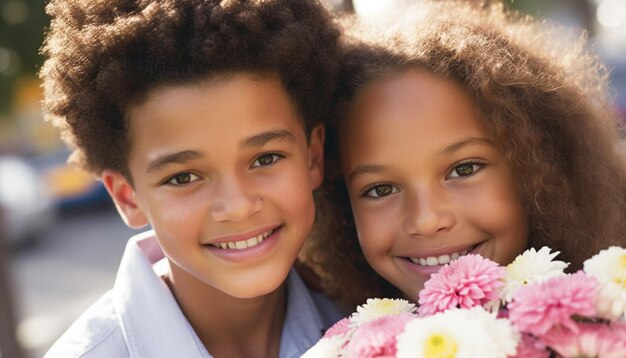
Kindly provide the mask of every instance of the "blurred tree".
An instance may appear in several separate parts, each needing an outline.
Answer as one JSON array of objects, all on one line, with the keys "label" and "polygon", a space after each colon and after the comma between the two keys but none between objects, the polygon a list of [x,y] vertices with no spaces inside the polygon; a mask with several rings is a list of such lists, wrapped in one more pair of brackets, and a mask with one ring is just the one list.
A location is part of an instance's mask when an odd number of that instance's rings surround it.
[{"label": "blurred tree", "polygon": [[49,21],[44,11],[44,1],[40,0],[0,0],[0,119],[5,117],[1,115],[11,112],[15,93],[16,85],[21,78],[35,76],[41,65],[42,59],[39,53],[43,38],[43,32]]}]

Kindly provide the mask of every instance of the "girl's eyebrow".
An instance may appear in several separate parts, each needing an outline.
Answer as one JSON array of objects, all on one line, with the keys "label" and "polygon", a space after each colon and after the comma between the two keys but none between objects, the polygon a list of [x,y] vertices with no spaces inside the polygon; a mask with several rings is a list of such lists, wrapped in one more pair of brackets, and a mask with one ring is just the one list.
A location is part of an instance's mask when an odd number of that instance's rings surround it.
[{"label": "girl's eyebrow", "polygon": [[452,144],[445,147],[442,152],[445,154],[450,154],[463,148],[470,145],[480,144],[487,145],[493,145],[492,141],[486,138],[478,137],[467,137],[460,141]]},{"label": "girl's eyebrow", "polygon": [[[467,137],[462,140],[449,145],[445,147],[442,151],[445,154],[450,154],[463,148],[467,146],[479,144],[488,145],[494,145],[489,139],[480,137]],[[385,170],[385,167],[381,165],[359,165],[353,170],[351,172],[348,178],[349,182],[353,181],[355,177],[366,174],[374,174],[382,172]]]},{"label": "girl's eyebrow", "polygon": [[295,137],[292,133],[287,130],[274,130],[263,132],[259,134],[249,137],[242,141],[240,145],[241,148],[260,147],[271,141],[278,140],[286,140],[292,142],[296,141]]},{"label": "girl's eyebrow", "polygon": [[369,174],[373,174],[382,172],[385,168],[381,165],[359,165],[353,170],[352,171],[349,176],[349,180],[350,182],[354,180],[354,178],[360,175]]}]

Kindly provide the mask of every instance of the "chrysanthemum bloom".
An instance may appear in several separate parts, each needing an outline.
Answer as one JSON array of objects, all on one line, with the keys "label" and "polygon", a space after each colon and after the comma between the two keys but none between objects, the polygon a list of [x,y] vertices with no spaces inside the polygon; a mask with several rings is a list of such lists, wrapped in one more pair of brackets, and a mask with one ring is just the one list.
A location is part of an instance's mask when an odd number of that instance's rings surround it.
[{"label": "chrysanthemum bloom", "polygon": [[511,356],[511,358],[550,358],[550,353],[547,349],[546,345],[533,336],[526,334],[521,335],[521,340],[517,348],[517,351],[515,355]]},{"label": "chrysanthemum bloom", "polygon": [[349,318],[343,318],[330,327],[324,334],[324,338],[329,338],[338,335],[343,335],[349,332],[350,328],[349,326],[350,322]]},{"label": "chrysanthemum bloom", "polygon": [[597,309],[600,316],[609,319],[624,319],[626,316],[626,249],[614,246],[601,251],[596,255],[584,262],[584,271],[595,278],[599,283],[599,296]]},{"label": "chrysanthemum bloom", "polygon": [[375,298],[371,298],[366,301],[366,304],[357,307],[357,311],[350,316],[351,327],[356,327],[366,322],[374,320],[387,315],[396,315],[406,313],[414,313],[416,309],[415,305],[404,299]]},{"label": "chrysanthemum bloom", "polygon": [[591,317],[595,316],[595,310],[597,295],[597,280],[580,271],[572,275],[555,277],[545,281],[521,287],[517,290],[512,302],[508,305],[509,311],[509,317],[513,324],[519,331],[533,334],[540,337],[554,327],[558,327],[576,332],[577,326],[571,317],[575,315]]},{"label": "chrysanthemum bloom", "polygon": [[[460,358],[489,357],[504,358],[515,353],[518,338],[513,329],[507,329],[494,336],[494,322],[497,321],[495,317],[478,306],[470,310],[462,309],[451,309],[441,313],[416,319],[407,323],[404,330],[397,338],[397,358],[422,357],[428,358],[451,357]],[[470,311],[474,310],[482,310],[483,314]]]},{"label": "chrysanthemum bloom", "polygon": [[409,313],[404,313],[395,315],[384,316],[375,320],[366,322],[362,324],[355,330],[345,348],[348,357],[369,358],[385,356],[395,356],[397,351],[396,344],[396,337],[403,331],[406,324],[413,319],[418,319],[416,315]]},{"label": "chrysanthemum bloom", "polygon": [[424,288],[419,293],[419,305],[418,312],[420,316],[427,316],[453,308],[468,308],[476,306],[485,306],[500,300],[500,292],[503,285],[502,280],[506,273],[506,269],[494,262],[477,255],[466,255],[444,266],[425,283]]},{"label": "chrysanthemum bloom", "polygon": [[336,335],[329,338],[325,337],[321,339],[312,347],[301,356],[301,358],[335,358],[342,357],[343,353],[342,347],[345,343],[341,335]]},{"label": "chrysanthemum bloom", "polygon": [[533,282],[541,282],[553,277],[561,276],[565,275],[564,270],[570,264],[553,259],[560,253],[558,251],[551,253],[549,248],[544,246],[538,251],[532,248],[517,256],[513,262],[506,267],[505,283],[502,294],[503,298],[505,302],[510,302],[514,293],[518,288]]},{"label": "chrysanthemum bloom", "polygon": [[498,346],[498,352],[501,352],[507,356],[511,356],[516,352],[516,348],[521,338],[519,333],[514,328],[510,320],[498,317],[496,313],[492,313],[487,311],[480,306],[476,306],[467,310],[466,309],[468,319],[478,322],[482,322],[484,328],[495,341]]},{"label": "chrysanthemum bloom", "polygon": [[611,329],[611,327],[605,324],[595,323],[578,323],[577,334],[570,330],[560,330],[556,329],[552,331],[543,338],[546,343],[556,352],[561,356],[566,357],[590,357],[613,358],[622,358],[626,357],[626,340],[617,332]]}]

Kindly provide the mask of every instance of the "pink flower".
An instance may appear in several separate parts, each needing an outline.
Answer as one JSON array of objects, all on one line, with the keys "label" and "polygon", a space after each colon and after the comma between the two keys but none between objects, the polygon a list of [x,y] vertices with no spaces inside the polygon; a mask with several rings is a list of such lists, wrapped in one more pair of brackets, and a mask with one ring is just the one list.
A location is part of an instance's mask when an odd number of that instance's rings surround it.
[{"label": "pink flower", "polygon": [[547,358],[550,356],[550,352],[547,349],[546,345],[533,336],[526,334],[522,334],[521,341],[518,345],[516,354],[511,358]]},{"label": "pink flower", "polygon": [[516,291],[512,302],[508,305],[509,317],[513,324],[519,331],[533,334],[540,337],[556,326],[567,328],[576,333],[578,327],[572,319],[572,315],[593,317],[596,313],[595,307],[597,296],[597,280],[580,271],[572,275],[555,277],[539,283],[534,283],[521,287]]},{"label": "pink flower", "polygon": [[349,325],[350,321],[349,318],[344,318],[332,325],[325,333],[323,337],[324,338],[330,338],[337,335],[342,335],[348,332],[349,330]]},{"label": "pink flower", "polygon": [[416,315],[409,313],[385,316],[372,321],[365,322],[356,329],[346,347],[347,357],[361,357],[365,358],[370,357],[395,356],[397,351],[396,343],[397,343],[396,337],[404,330],[406,323],[413,319],[417,319]]},{"label": "pink flower", "polygon": [[556,352],[561,356],[568,357],[591,357],[614,358],[621,358],[626,357],[626,341],[618,329],[614,329],[609,325],[598,323],[577,323],[577,334],[573,330],[565,329],[555,329],[551,331],[544,337],[544,341]]},{"label": "pink flower", "polygon": [[470,255],[463,256],[444,266],[427,281],[423,290],[419,291],[419,304],[418,313],[422,316],[427,316],[453,308],[470,308],[476,306],[483,306],[489,303],[500,299],[500,291],[503,286],[502,278],[506,275],[506,269],[493,262],[478,255]]}]

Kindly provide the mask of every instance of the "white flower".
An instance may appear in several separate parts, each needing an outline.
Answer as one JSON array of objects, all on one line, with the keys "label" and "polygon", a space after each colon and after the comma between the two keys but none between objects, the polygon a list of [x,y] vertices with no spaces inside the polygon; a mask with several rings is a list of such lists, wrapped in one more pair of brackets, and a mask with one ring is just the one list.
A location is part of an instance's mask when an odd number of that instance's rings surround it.
[{"label": "white flower", "polygon": [[397,358],[420,357],[428,358],[435,357],[454,357],[458,358],[483,357],[505,358],[509,355],[515,354],[519,338],[508,320],[498,319],[478,306],[471,309],[451,309],[441,313],[413,320],[406,325],[404,332],[397,337]]},{"label": "white flower", "polygon": [[345,342],[345,337],[342,335],[337,335],[327,338],[322,338],[312,347],[303,354],[300,358],[331,358],[342,357],[342,348]]},{"label": "white flower", "polygon": [[544,246],[537,251],[533,248],[528,249],[523,254],[517,256],[513,262],[506,267],[505,285],[502,294],[504,302],[510,302],[515,291],[520,287],[528,284],[532,282],[541,282],[553,277],[565,275],[564,270],[569,264],[562,261],[552,261],[560,253],[558,251],[551,253],[549,248]]},{"label": "white flower", "polygon": [[521,338],[518,331],[514,329],[510,320],[506,319],[498,319],[494,313],[490,313],[479,306],[477,306],[467,310],[468,318],[472,321],[481,322],[498,347],[499,356],[503,357],[512,356],[516,353],[518,343],[520,342]]},{"label": "white flower", "polygon": [[350,316],[351,326],[355,327],[365,322],[371,321],[384,316],[391,315],[395,315],[403,313],[414,313],[416,309],[415,304],[410,303],[406,300],[402,299],[376,298],[367,299],[366,304],[357,307],[357,311]]},{"label": "white flower", "polygon": [[600,287],[597,308],[600,315],[605,318],[612,319],[624,319],[626,311],[626,249],[617,246],[613,246],[605,250],[602,250],[597,254],[584,262],[584,271],[598,281]]}]

